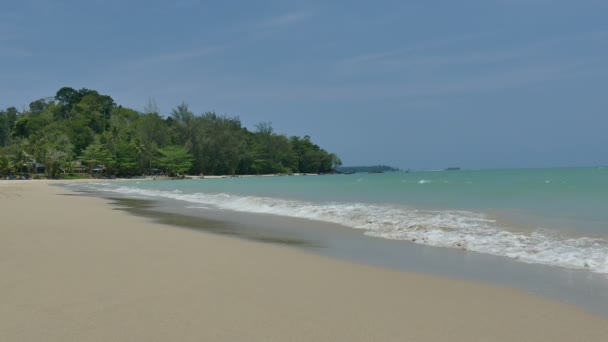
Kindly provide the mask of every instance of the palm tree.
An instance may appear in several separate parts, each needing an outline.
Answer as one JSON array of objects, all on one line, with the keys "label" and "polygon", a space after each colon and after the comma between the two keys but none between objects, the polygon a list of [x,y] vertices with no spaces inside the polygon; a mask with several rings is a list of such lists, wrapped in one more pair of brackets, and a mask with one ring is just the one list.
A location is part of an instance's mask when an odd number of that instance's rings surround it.
[{"label": "palm tree", "polygon": [[150,149],[139,139],[133,138],[131,141],[140,160],[140,166],[143,172],[146,167],[145,163],[147,158],[149,170],[149,175],[153,174],[152,173],[152,154]]},{"label": "palm tree", "polygon": [[0,157],[0,174],[2,174],[6,176],[9,176],[14,170],[14,166],[13,162],[8,156],[4,155]]},{"label": "palm tree", "polygon": [[13,162],[17,172],[21,173],[22,172],[23,172],[25,166],[28,170],[26,171],[29,171],[28,160],[28,156],[23,149],[18,149],[16,152],[15,156],[13,158]]}]

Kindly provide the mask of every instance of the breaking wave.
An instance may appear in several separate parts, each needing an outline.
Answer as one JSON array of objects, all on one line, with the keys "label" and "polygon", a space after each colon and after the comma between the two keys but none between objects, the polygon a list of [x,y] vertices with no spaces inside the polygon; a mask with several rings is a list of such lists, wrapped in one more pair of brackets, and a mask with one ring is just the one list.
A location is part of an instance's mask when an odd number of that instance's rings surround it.
[{"label": "breaking wave", "polygon": [[125,186],[112,188],[100,183],[87,185],[101,191],[110,191],[132,196],[143,196],[172,199],[194,203],[203,208],[207,207],[245,212],[277,215],[328,222],[363,230],[367,235],[387,239],[404,240],[423,245],[464,249],[476,252],[502,256],[525,262],[588,270],[593,272],[608,274],[608,240],[602,238],[580,237],[565,237],[545,231],[522,232],[511,230],[482,214],[466,211],[434,210],[419,210],[401,206],[355,203],[322,203],[264,197],[235,195],[231,194],[185,193],[178,191],[149,190]]}]

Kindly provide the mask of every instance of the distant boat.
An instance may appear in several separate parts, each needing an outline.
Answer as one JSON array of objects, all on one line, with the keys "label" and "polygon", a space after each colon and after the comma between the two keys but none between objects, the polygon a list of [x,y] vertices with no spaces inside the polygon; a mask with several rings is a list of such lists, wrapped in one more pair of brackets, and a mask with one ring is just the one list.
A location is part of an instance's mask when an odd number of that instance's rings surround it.
[{"label": "distant boat", "polygon": [[444,170],[449,171],[457,171],[462,169],[459,167],[449,167]]}]

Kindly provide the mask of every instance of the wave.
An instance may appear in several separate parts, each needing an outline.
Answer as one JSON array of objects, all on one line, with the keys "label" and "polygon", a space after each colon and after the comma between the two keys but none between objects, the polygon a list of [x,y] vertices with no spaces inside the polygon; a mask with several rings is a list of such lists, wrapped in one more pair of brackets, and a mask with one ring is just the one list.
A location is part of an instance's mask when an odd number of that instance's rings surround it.
[{"label": "wave", "polygon": [[177,191],[150,190],[124,186],[110,188],[103,184],[89,183],[96,190],[117,192],[126,195],[139,195],[184,201],[208,207],[245,212],[276,215],[322,221],[364,230],[367,235],[386,239],[403,240],[431,246],[457,248],[511,258],[524,262],[557,266],[574,269],[583,269],[598,273],[608,274],[608,240],[601,238],[581,237],[567,238],[545,231],[520,232],[510,230],[506,227],[482,214],[465,211],[443,210],[420,210],[399,206],[356,203],[320,203],[264,197],[233,195],[233,194],[184,193]]}]

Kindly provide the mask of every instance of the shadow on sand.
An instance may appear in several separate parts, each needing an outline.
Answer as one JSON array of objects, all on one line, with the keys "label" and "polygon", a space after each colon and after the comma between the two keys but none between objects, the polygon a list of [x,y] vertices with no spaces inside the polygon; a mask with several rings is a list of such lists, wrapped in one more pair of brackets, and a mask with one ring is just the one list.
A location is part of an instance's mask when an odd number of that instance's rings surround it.
[{"label": "shadow on sand", "polygon": [[[155,202],[150,200],[114,197],[106,197],[115,206],[114,210],[122,210],[134,215],[151,219],[153,222],[175,226],[207,232],[215,234],[228,235],[249,240],[266,243],[279,244],[305,248],[317,248],[322,247],[320,243],[310,240],[288,236],[278,232],[266,231],[252,227],[232,222],[226,222],[200,217],[166,212],[155,210]],[[82,195],[86,196],[89,194],[65,194],[68,195]]]}]

